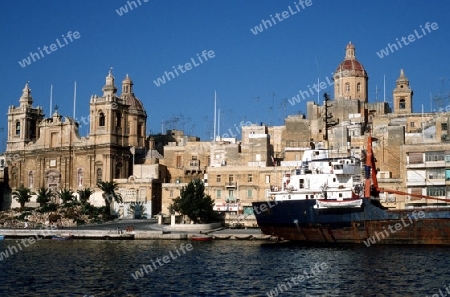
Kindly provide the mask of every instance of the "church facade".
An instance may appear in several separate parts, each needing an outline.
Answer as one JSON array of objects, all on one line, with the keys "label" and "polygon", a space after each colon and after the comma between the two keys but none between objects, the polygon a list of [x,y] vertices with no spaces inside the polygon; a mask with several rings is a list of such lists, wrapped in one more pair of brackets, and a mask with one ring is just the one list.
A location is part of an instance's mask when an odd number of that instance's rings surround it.
[{"label": "church facade", "polygon": [[79,132],[79,123],[72,118],[60,115],[56,109],[51,116],[46,118],[41,107],[34,107],[30,89],[28,83],[24,87],[19,102],[19,106],[10,106],[8,110],[8,135],[6,153],[6,158],[8,165],[9,187],[13,190],[21,185],[30,188],[33,192],[42,187],[51,189],[57,192],[63,189],[69,189],[75,192],[79,189],[88,188],[94,189],[99,181],[111,181],[115,179],[127,179],[132,175],[133,163],[133,150],[144,150],[146,145],[146,122],[147,114],[141,102],[133,93],[133,83],[128,76],[122,81],[122,93],[118,96],[111,70],[106,78],[102,96],[91,96],[89,110],[89,117],[90,133],[85,137],[80,137]]}]

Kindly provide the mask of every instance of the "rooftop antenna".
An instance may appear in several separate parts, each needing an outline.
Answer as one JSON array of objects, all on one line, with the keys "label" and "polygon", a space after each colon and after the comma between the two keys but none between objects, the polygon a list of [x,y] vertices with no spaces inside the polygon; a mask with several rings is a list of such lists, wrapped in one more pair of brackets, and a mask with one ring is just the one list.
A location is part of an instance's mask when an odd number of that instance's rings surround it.
[{"label": "rooftop antenna", "polygon": [[74,101],[73,105],[74,103],[73,108],[73,118],[74,120],[76,119],[75,115],[76,117],[76,80],[74,83]]},{"label": "rooftop antenna", "polygon": [[218,119],[217,130],[218,130],[217,134],[219,137],[219,142],[220,140],[220,113],[221,111],[219,107],[218,112]]},{"label": "rooftop antenna", "polygon": [[275,93],[272,93],[272,123],[271,123],[273,127],[275,125],[274,120],[275,114],[274,116],[275,111],[274,106],[274,101]]},{"label": "rooftop antenna", "polygon": [[385,79],[385,74],[384,76],[384,85],[383,83],[384,89],[384,101],[382,102],[386,102],[386,94]]},{"label": "rooftop antenna", "polygon": [[[319,104],[320,98],[320,80],[318,75],[318,80],[317,93],[317,103],[319,106],[320,102]],[[315,57],[317,69],[318,70],[318,74],[319,76],[320,74],[319,64],[317,56],[317,54]]]},{"label": "rooftop antenna", "polygon": [[52,94],[53,86],[51,83],[50,98],[50,116],[51,118],[53,108],[52,107]]},{"label": "rooftop antenna", "polygon": [[214,128],[213,137],[213,141],[215,141],[216,135],[216,98],[217,100],[216,96],[216,92],[215,90],[214,105]]},{"label": "rooftop antenna", "polygon": [[320,87],[320,80],[318,76],[317,92],[317,103],[319,106],[320,102],[319,104],[320,98],[320,90],[319,85]]}]

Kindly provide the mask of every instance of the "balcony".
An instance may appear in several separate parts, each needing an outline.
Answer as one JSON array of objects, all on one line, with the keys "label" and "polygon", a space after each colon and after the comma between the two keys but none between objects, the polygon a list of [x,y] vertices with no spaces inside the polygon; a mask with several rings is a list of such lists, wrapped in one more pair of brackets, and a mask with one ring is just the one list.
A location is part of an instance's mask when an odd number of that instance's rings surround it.
[{"label": "balcony", "polygon": [[189,162],[189,165],[184,168],[185,174],[190,174],[188,173],[195,174],[201,173],[203,172],[201,169],[200,165],[200,161],[198,160],[193,160]]},{"label": "balcony", "polygon": [[407,187],[418,186],[425,186],[426,182],[425,179],[407,179],[406,181],[406,185]]},{"label": "balcony", "polygon": [[226,182],[225,185],[226,188],[231,188],[229,189],[233,188],[236,188],[237,186],[238,185],[234,182]]},{"label": "balcony", "polygon": [[441,161],[426,161],[425,163],[425,167],[427,168],[444,167],[446,166],[446,164],[444,160],[439,160]]}]

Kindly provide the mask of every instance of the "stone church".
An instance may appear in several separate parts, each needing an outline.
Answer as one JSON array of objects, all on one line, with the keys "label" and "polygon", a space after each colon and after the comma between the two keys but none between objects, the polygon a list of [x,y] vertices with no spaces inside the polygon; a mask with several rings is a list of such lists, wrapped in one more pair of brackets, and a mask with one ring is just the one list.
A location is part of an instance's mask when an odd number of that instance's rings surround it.
[{"label": "stone church", "polygon": [[8,135],[6,153],[8,164],[9,187],[14,190],[22,184],[34,191],[42,187],[49,188],[59,192],[62,189],[70,189],[75,192],[79,189],[88,188],[94,189],[98,181],[111,181],[115,179],[128,179],[132,174],[134,158],[133,154],[146,149],[146,122],[147,114],[142,103],[133,93],[133,81],[127,76],[122,82],[122,91],[120,97],[114,82],[114,78],[110,70],[105,83],[102,96],[93,95],[90,100],[88,121],[90,126],[90,133],[85,137],[79,136],[79,129],[80,123],[70,117],[60,115],[56,107],[51,117],[45,117],[42,107],[34,107],[30,89],[28,83],[24,87],[19,102],[20,106],[10,106],[7,113],[8,121]]}]

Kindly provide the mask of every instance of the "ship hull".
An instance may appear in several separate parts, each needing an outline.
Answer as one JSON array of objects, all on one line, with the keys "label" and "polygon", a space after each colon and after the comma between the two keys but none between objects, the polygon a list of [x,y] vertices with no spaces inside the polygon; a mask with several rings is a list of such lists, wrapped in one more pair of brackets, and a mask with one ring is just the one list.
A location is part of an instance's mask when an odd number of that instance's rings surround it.
[{"label": "ship hull", "polygon": [[278,202],[274,201],[266,202],[253,202],[253,208],[258,224],[264,234],[275,236],[287,240],[314,243],[349,243],[364,244],[368,246],[375,244],[425,244],[450,245],[450,210],[441,209],[418,209],[396,210],[385,210],[369,200],[364,198],[361,208],[353,208],[319,209],[315,208],[316,201],[314,199],[308,200],[295,200]]}]

